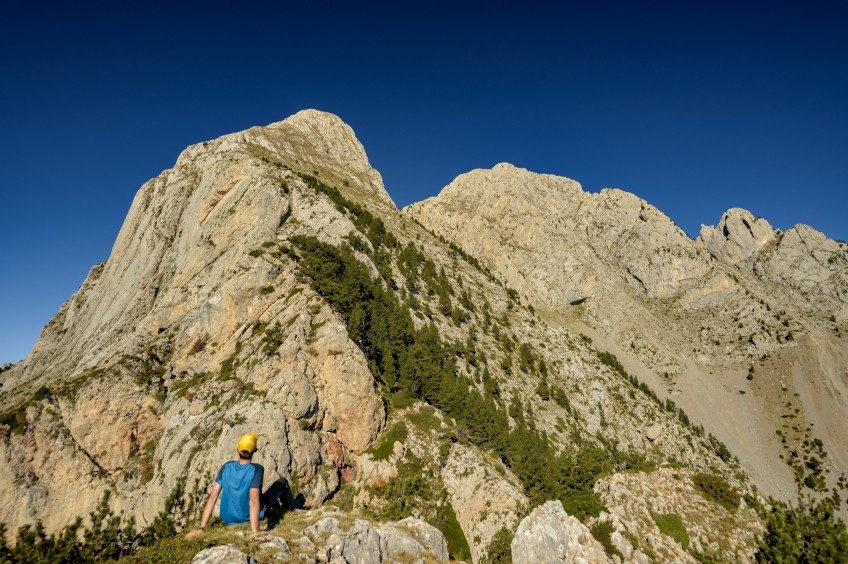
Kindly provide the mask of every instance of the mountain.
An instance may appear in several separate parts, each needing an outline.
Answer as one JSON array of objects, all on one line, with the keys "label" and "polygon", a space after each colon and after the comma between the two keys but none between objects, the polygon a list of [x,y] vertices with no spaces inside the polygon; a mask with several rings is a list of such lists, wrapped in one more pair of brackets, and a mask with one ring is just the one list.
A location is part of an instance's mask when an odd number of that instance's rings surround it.
[{"label": "mountain", "polygon": [[[459,177],[435,197],[407,207],[404,212],[500,274],[548,324],[577,328],[613,351],[628,370],[649,384],[659,395],[680,405],[693,421],[703,425],[728,445],[763,492],[788,500],[798,489],[793,468],[810,473],[791,452],[820,440],[828,455],[824,483],[833,488],[848,467],[848,431],[840,414],[848,403],[848,348],[842,331],[848,315],[848,246],[801,224],[783,233],[741,208],[726,211],[716,228],[704,227],[698,240],[692,240],[660,211],[626,191],[606,189],[595,195],[584,192],[574,180],[537,174],[503,163],[490,170],[476,170]],[[782,464],[782,455],[794,464]]]},{"label": "mountain", "polygon": [[[793,500],[800,488],[820,498],[830,494],[845,512],[846,432],[840,414],[846,400],[847,247],[803,225],[781,234],[743,210],[732,210],[694,241],[651,205],[619,189],[588,195],[575,181],[503,165],[462,175],[435,197],[398,211],[351,129],[332,114],[307,109],[283,121],[191,146],[165,171],[139,189],[107,262],[93,267],[81,287],[48,323],[28,358],[0,373],[0,506],[10,534],[38,519],[49,533],[94,510],[106,490],[112,509],[153,528],[164,500],[182,500],[171,516],[180,527],[194,520],[212,476],[244,432],[257,432],[267,481],[283,477],[311,508],[332,504],[366,518],[344,535],[365,535],[371,521],[418,517],[442,530],[451,558],[494,561],[556,551],[537,536],[549,524],[572,541],[569,556],[630,561],[753,558],[771,503],[764,496]],[[304,538],[300,528],[286,542],[313,559],[320,530]],[[327,517],[308,526],[343,535]]]}]

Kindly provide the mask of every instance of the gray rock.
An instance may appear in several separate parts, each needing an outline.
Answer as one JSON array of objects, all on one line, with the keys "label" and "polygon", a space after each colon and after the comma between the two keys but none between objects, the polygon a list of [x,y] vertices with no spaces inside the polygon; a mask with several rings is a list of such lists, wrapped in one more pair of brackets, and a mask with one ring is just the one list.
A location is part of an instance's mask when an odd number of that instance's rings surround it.
[{"label": "gray rock", "polygon": [[369,522],[362,520],[356,520],[350,529],[344,536],[340,548],[331,552],[331,557],[340,557],[351,563],[365,563],[372,562],[377,563],[382,561],[381,552],[381,538],[377,531],[373,528]]},{"label": "gray rock", "polygon": [[560,501],[549,501],[533,510],[519,525],[511,545],[514,564],[537,564],[541,562],[582,562],[605,563],[610,562],[602,546],[591,534],[589,530],[576,519],[565,512]]},{"label": "gray rock", "polygon": [[417,518],[408,518],[393,524],[376,525],[364,520],[356,520],[347,532],[341,529],[338,520],[332,517],[324,517],[304,529],[306,536],[298,542],[299,546],[316,554],[318,560],[325,562],[375,563],[384,562],[422,562],[425,557],[446,561],[449,557],[446,542],[441,532]]},{"label": "gray rock", "polygon": [[400,521],[393,523],[394,527],[399,527],[406,531],[428,551],[431,556],[439,560],[447,560],[449,557],[447,545],[445,538],[442,532],[428,523],[420,519],[413,517],[408,517]]},{"label": "gray rock", "polygon": [[275,536],[269,536],[268,540],[260,544],[259,548],[263,550],[273,551],[275,554],[274,558],[283,557],[291,554],[291,550],[285,539]]},{"label": "gray rock", "polygon": [[383,525],[377,528],[380,539],[381,556],[384,561],[403,560],[421,560],[423,553],[423,546],[414,538],[408,534],[392,526]]},{"label": "gray rock", "polygon": [[729,264],[735,265],[760,251],[775,235],[774,231],[768,222],[761,218],[756,218],[746,210],[738,208],[732,208],[723,215],[717,227],[702,226],[699,240],[713,256]]},{"label": "gray rock", "polygon": [[661,424],[657,423],[645,429],[645,437],[650,441],[655,441],[661,436],[663,431],[663,427]]},{"label": "gray rock", "polygon": [[304,529],[305,534],[314,541],[318,538],[340,531],[338,518],[332,517],[324,517]]},{"label": "gray rock", "polygon": [[248,559],[248,555],[242,552],[231,545],[221,545],[202,550],[191,561],[192,564],[244,564]]},{"label": "gray rock", "polygon": [[[505,473],[501,474],[498,469],[475,449],[458,443],[452,446],[442,472],[442,478],[451,497],[451,504],[471,550],[472,559],[477,562],[484,556],[486,548],[496,533],[502,528],[512,529],[518,521],[518,515],[527,504],[527,499],[520,486]],[[480,517],[486,515],[485,520]]]}]

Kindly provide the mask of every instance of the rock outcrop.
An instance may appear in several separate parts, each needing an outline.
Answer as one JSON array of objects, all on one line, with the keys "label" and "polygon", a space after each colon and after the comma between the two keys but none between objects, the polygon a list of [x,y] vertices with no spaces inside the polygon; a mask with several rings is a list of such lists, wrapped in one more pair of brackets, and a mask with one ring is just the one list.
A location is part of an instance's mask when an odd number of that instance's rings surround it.
[{"label": "rock outcrop", "polygon": [[314,546],[319,561],[328,562],[372,562],[423,561],[424,557],[430,560],[445,561],[449,558],[445,538],[437,529],[418,519],[408,518],[393,524],[375,526],[364,520],[357,520],[345,531],[336,517],[324,517],[305,529],[305,539],[300,544],[305,547]]},{"label": "rock outcrop", "polygon": [[[625,561],[644,561],[645,554],[649,552],[655,555],[654,561],[695,562],[692,552],[720,561],[754,562],[754,551],[758,535],[762,535],[763,527],[755,511],[742,503],[740,507],[731,509],[720,507],[715,501],[708,499],[693,484],[693,472],[681,469],[663,468],[651,473],[617,474],[599,481],[594,488],[609,510],[598,518],[599,523],[611,523],[613,544],[622,554]],[[659,525],[664,516],[674,516],[681,524],[686,546],[662,531]]]},{"label": "rock outcrop", "polygon": [[442,472],[446,488],[450,492],[457,518],[467,539],[478,539],[470,544],[473,561],[478,561],[497,532],[503,528],[512,529],[528,503],[527,499],[520,486],[502,477],[494,467],[480,462],[480,454],[456,443],[451,449]]},{"label": "rock outcrop", "polygon": [[191,564],[243,564],[250,561],[249,556],[231,545],[221,545],[205,549],[200,552],[192,559]]},{"label": "rock outcrop", "polygon": [[795,226],[784,233],[773,229],[764,218],[754,218],[751,213],[745,210],[734,208],[726,212],[716,228],[703,226],[698,241],[717,259],[751,272],[760,280],[777,285],[783,291],[787,301],[807,312],[826,312],[842,323],[848,318],[848,275],[845,270],[848,263],[848,244],[829,239],[822,233],[806,225]]},{"label": "rock outcrop", "polygon": [[758,252],[775,237],[775,232],[769,223],[763,218],[755,218],[749,211],[738,208],[732,208],[724,214],[716,227],[702,226],[699,239],[709,252],[716,258],[728,264],[735,265],[747,259]]},{"label": "rock outcrop", "polygon": [[593,537],[588,528],[574,517],[567,514],[559,501],[550,501],[534,509],[519,525],[511,545],[513,562],[517,564],[535,564],[541,562],[555,562],[572,563],[591,562],[601,564],[610,562],[601,544]]},{"label": "rock outcrop", "polygon": [[584,192],[576,181],[550,175],[536,174],[503,162],[490,170],[476,170],[459,176],[436,197],[409,206],[403,211],[439,234],[452,239],[462,233],[461,246],[473,256],[484,257],[492,270],[501,273],[507,282],[522,295],[554,307],[563,307],[584,299],[629,287],[653,297],[666,297],[689,287],[709,270],[704,253],[669,219],[648,203],[620,190],[605,190],[595,195]]}]

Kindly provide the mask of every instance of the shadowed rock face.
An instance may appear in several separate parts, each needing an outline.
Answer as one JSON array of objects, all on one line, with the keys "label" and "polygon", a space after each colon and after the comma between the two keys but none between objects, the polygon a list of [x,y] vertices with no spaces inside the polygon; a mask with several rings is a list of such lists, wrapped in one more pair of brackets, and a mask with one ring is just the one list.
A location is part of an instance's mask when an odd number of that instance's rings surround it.
[{"label": "shadowed rock face", "polygon": [[[303,234],[353,249],[353,254],[409,312],[416,329],[432,325],[453,354],[458,373],[504,412],[514,397],[530,423],[509,415],[509,426],[529,424],[545,432],[555,452],[573,452],[582,441],[600,437],[621,449],[696,468],[714,468],[742,491],[749,491],[729,453],[766,493],[788,497],[795,491],[791,470],[777,458],[785,448],[774,435],[788,400],[800,429],[811,423],[828,453],[829,481],[845,468],[845,430],[837,415],[845,404],[848,355],[844,342],[846,246],[801,225],[781,235],[743,210],[729,210],[718,227],[693,241],[650,204],[618,189],[586,194],[575,181],[503,165],[462,175],[435,197],[398,212],[351,129],[334,115],[308,109],[285,120],[188,147],[170,169],[140,187],[107,262],[93,267],[83,284],[46,327],[27,359],[0,374],[5,425],[0,425],[0,509],[11,529],[40,518],[52,532],[91,510],[105,489],[115,489],[113,508],[148,524],[180,477],[197,478],[200,494],[244,431],[261,435],[256,461],[266,466],[266,484],[280,476],[302,489],[308,506],[321,505],[348,481],[357,488],[354,504],[378,510],[385,501],[372,491],[398,476],[411,458],[421,463],[440,507],[447,503],[475,562],[483,557],[502,529],[513,530],[528,507],[528,490],[502,459],[473,444],[466,430],[431,406],[430,423],[417,428],[412,415],[425,419],[422,403],[396,409],[391,417],[408,422],[410,436],[379,460],[369,448],[387,422],[375,368],[374,352],[353,342],[341,317],[304,277],[294,256],[292,238]],[[363,523],[345,533],[344,551],[369,546],[443,554],[443,543],[422,523],[409,523],[395,536]],[[370,211],[399,242],[381,265],[349,205]],[[405,271],[400,252],[413,246],[432,271],[451,286],[445,309],[442,296]],[[621,539],[646,527],[624,513],[613,518],[615,541],[637,560],[642,552]],[[665,400],[671,400],[731,448],[726,453]],[[639,388],[599,353],[609,350],[644,384]],[[436,236],[442,236],[483,264],[479,269]],[[340,206],[314,180],[338,190],[348,203]],[[596,548],[581,528],[578,543],[592,554]],[[755,365],[756,379],[745,381],[747,367]],[[551,524],[560,528],[565,518],[555,512]],[[753,535],[738,546],[750,552]],[[756,531],[755,517],[743,526]]]}]

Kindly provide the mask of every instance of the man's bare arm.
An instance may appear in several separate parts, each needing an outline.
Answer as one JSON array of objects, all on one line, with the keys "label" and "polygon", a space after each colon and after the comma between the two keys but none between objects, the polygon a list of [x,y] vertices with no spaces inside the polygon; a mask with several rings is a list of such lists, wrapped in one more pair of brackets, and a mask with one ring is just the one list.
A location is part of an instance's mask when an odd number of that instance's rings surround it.
[{"label": "man's bare arm", "polygon": [[249,491],[249,512],[251,528],[254,534],[259,532],[260,495],[260,490],[256,488],[251,488]]}]

